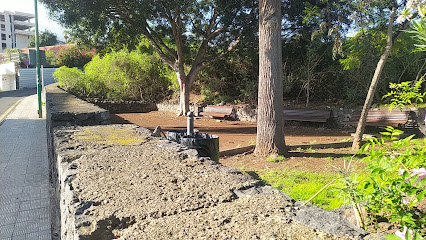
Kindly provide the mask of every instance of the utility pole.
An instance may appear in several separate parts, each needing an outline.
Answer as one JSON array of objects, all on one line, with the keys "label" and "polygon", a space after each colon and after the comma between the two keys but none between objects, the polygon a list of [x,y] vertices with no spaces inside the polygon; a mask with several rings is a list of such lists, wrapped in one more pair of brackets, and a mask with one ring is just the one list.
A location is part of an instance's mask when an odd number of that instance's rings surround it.
[{"label": "utility pole", "polygon": [[42,86],[41,84],[40,71],[40,67],[39,40],[38,20],[37,0],[34,0],[35,14],[35,37],[36,57],[36,72],[37,86],[38,106],[38,112],[39,118],[42,118],[42,112],[41,93]]}]

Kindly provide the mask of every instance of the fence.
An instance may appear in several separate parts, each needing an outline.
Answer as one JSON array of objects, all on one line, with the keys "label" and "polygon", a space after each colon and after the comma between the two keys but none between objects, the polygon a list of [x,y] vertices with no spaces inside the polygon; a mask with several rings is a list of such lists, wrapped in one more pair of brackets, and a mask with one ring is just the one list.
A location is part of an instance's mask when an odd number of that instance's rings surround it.
[{"label": "fence", "polygon": [[[27,68],[22,68],[20,69],[19,70],[19,87],[20,89],[25,88],[35,88],[37,87],[36,76],[36,70],[35,68],[31,68],[25,69]],[[43,68],[43,73],[44,81],[44,85],[48,85],[54,83],[55,81],[53,77],[53,73],[58,68]]]}]

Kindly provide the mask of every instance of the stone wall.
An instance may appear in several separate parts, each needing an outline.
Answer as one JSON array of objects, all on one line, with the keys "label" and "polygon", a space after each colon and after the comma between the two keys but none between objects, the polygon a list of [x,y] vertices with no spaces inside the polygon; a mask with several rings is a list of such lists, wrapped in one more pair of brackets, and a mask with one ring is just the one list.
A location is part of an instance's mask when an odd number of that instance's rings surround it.
[{"label": "stone wall", "polygon": [[104,126],[72,127],[57,127],[54,132],[54,145],[57,158],[61,201],[61,239],[248,239],[362,239],[367,234],[350,223],[341,215],[310,205],[305,206],[292,200],[288,195],[268,186],[263,186],[261,182],[232,168],[217,164],[207,158],[199,158],[195,150],[190,150],[164,139],[151,137],[148,130],[132,125],[108,125]]},{"label": "stone wall", "polygon": [[60,225],[59,202],[60,196],[58,182],[58,177],[56,161],[57,156],[53,146],[53,142],[54,128],[61,126],[77,126],[110,124],[110,119],[109,112],[106,110],[77,98],[57,87],[57,84],[53,84],[46,87],[46,119],[49,162],[49,170],[51,190],[50,192],[51,204],[52,235],[55,239],[59,239]]},{"label": "stone wall", "polygon": [[111,113],[143,113],[157,110],[156,104],[152,103],[144,103],[137,101],[109,101],[94,99],[87,99],[87,101],[107,110]]}]

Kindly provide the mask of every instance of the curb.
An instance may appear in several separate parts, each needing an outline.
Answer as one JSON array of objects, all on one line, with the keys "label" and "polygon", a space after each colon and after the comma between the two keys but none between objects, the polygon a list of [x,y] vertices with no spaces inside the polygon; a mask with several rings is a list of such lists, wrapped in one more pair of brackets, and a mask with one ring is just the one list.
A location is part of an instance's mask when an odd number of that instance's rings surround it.
[{"label": "curb", "polygon": [[20,99],[8,109],[0,116],[0,126],[2,125],[5,119],[16,107],[23,99]]}]

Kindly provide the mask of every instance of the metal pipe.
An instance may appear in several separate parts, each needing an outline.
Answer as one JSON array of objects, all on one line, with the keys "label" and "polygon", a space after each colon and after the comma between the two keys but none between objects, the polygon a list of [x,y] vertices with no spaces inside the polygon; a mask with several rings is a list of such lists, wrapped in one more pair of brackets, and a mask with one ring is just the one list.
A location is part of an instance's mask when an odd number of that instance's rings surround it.
[{"label": "metal pipe", "polygon": [[34,0],[35,16],[35,37],[36,57],[36,73],[37,85],[38,105],[38,112],[39,118],[42,118],[42,112],[41,93],[41,88],[42,88],[40,76],[40,60],[39,53],[40,55],[39,46],[39,36],[38,21],[38,17],[37,0]]},{"label": "metal pipe", "polygon": [[194,116],[193,112],[189,111],[191,112],[188,112],[187,117],[187,135],[189,136],[193,136],[194,134]]}]

